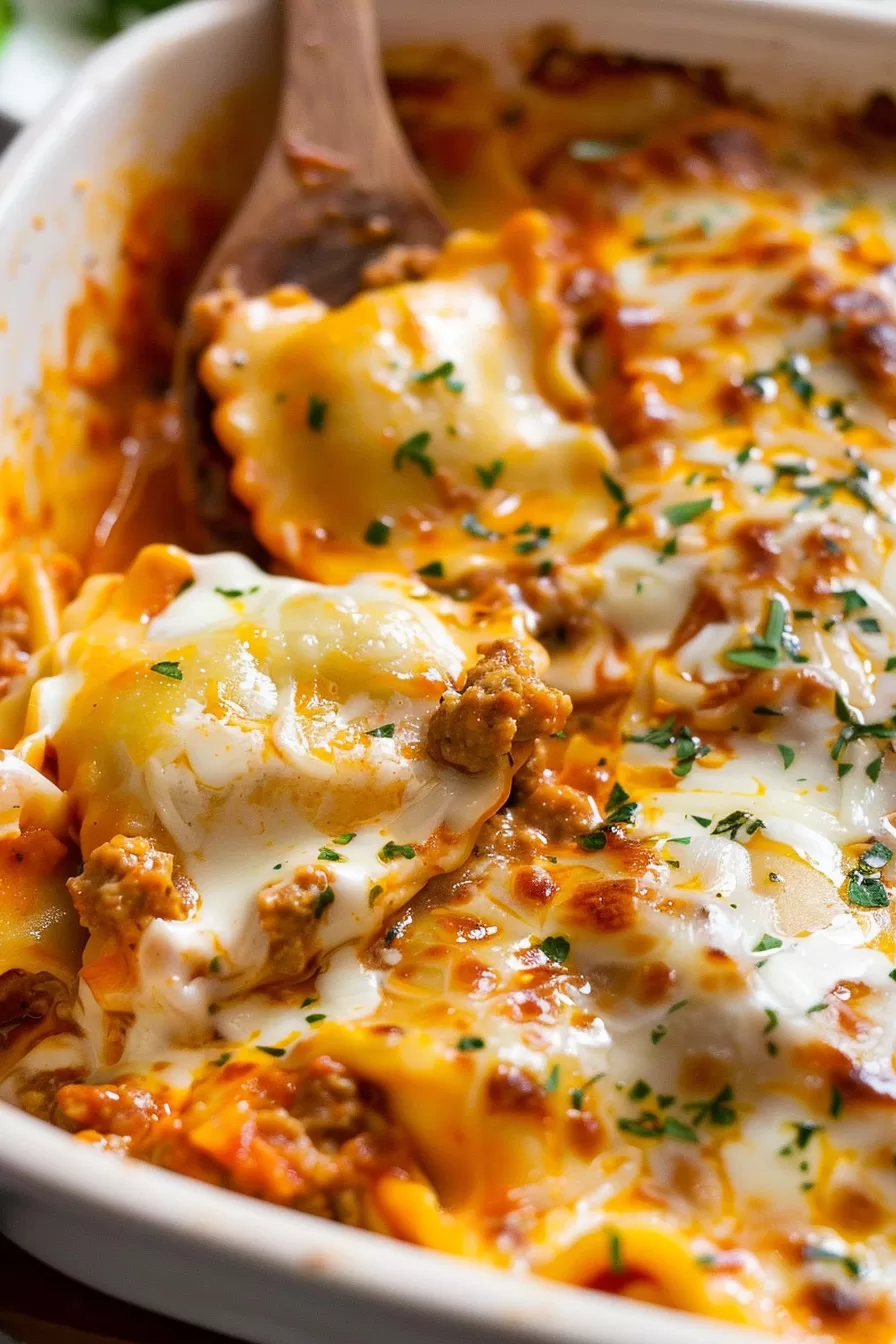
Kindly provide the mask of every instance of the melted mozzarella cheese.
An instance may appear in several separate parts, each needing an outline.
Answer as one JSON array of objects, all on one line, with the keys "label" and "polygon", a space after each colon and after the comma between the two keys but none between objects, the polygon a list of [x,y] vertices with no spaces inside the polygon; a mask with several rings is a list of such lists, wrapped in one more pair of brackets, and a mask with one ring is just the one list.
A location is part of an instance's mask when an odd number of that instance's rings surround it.
[{"label": "melted mozzarella cheese", "polygon": [[[470,536],[493,542],[535,519],[567,550],[590,535],[607,502],[600,475],[613,456],[606,437],[585,418],[589,400],[571,362],[569,336],[546,319],[549,292],[557,283],[550,259],[551,225],[532,211],[511,222],[500,237],[460,235],[449,243],[430,279],[365,293],[331,313],[301,290],[224,304],[217,336],[203,358],[202,377],[216,402],[215,431],[235,460],[234,489],[253,511],[257,528],[269,549],[300,572],[335,572],[349,560],[357,571],[372,519],[385,524],[392,557],[413,567],[437,556],[448,570],[469,564]],[[472,526],[467,521],[482,500],[491,516]]]},{"label": "melted mozzarella cheese", "polygon": [[[506,798],[512,766],[508,757],[475,776],[438,764],[426,753],[426,728],[444,690],[458,681],[484,637],[502,632],[501,619],[479,622],[469,608],[436,597],[420,585],[387,577],[358,579],[339,589],[268,576],[240,556],[188,557],[179,552],[149,551],[141,556],[102,612],[58,646],[59,674],[35,690],[28,755],[54,753],[59,780],[77,813],[84,857],[118,835],[146,835],[175,856],[177,867],[198,898],[189,918],[151,918],[139,939],[137,984],[115,1006],[138,1015],[129,1037],[128,1056],[146,1057],[169,1040],[201,1040],[210,1027],[209,1007],[270,978],[269,943],[256,909],[259,892],[312,870],[326,886],[309,936],[307,961],[368,934],[432,876],[464,861],[482,821]],[[509,616],[502,631],[519,631],[520,617]],[[182,591],[165,600],[172,573]]]}]

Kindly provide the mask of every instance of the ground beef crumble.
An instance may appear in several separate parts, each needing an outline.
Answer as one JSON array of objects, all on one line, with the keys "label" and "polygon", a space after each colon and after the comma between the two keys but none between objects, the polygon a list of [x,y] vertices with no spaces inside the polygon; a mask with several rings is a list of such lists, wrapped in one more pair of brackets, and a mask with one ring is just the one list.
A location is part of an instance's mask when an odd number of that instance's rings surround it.
[{"label": "ground beef crumble", "polygon": [[68,888],[82,924],[89,929],[106,928],[119,929],[128,924],[140,923],[155,918],[174,920],[187,919],[191,909],[190,897],[176,887],[173,874],[174,860],[172,855],[156,848],[150,840],[142,837],[127,837],[119,835],[96,848],[87,860],[82,874],[68,880]]},{"label": "ground beef crumble", "polygon": [[446,692],[430,724],[428,736],[428,751],[436,761],[453,766],[468,773],[477,773],[488,768],[501,756],[508,754],[515,743],[529,743],[539,735],[562,730],[573,706],[568,696],[547,686],[541,681],[529,656],[515,640],[499,640],[480,647],[480,660],[469,672],[463,690]]}]

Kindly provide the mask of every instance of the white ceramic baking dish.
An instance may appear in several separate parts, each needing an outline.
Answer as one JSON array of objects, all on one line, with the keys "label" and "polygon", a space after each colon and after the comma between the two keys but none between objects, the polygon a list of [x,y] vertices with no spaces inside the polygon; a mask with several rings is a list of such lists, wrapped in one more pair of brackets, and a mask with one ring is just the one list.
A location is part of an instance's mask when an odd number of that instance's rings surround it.
[{"label": "white ceramic baking dish", "polygon": [[[135,1303],[262,1344],[483,1344],[496,1340],[614,1344],[736,1344],[755,1335],[602,1295],[512,1277],[236,1196],[155,1169],[109,1158],[0,1103],[0,1229],[21,1246],[74,1277]],[[40,384],[42,359],[62,352],[66,311],[79,292],[86,263],[101,279],[115,263],[121,220],[115,209],[117,173],[130,162],[161,170],[196,125],[230,91],[276,67],[275,0],[201,0],[162,15],[93,56],[69,92],[7,155],[0,169],[0,403],[6,429],[0,452],[17,452],[9,420]],[[544,21],[562,19],[585,41],[649,56],[718,62],[766,98],[844,100],[892,83],[896,59],[896,11],[852,0],[505,0],[380,0],[384,40],[454,38],[502,62],[510,35]]]}]

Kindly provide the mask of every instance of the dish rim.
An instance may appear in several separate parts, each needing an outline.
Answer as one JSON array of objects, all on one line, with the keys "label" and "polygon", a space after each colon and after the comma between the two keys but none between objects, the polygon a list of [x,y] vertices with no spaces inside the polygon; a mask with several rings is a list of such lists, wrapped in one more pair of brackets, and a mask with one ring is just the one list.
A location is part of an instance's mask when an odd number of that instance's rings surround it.
[{"label": "dish rim", "polygon": [[[261,1267],[296,1285],[312,1280],[326,1283],[360,1300],[391,1305],[519,1340],[594,1344],[599,1329],[602,1344],[643,1344],[646,1331],[661,1344],[757,1344],[768,1336],[722,1322],[497,1269],[256,1200],[136,1161],[109,1167],[113,1156],[92,1150],[69,1135],[0,1101],[0,1194],[30,1200],[134,1227],[169,1247],[201,1246],[230,1260]],[[0,217],[16,214],[14,202],[42,172],[42,163],[60,144],[77,137],[80,120],[111,85],[124,79],[146,52],[147,44],[173,45],[252,11],[263,13],[270,0],[196,0],[154,16],[91,54],[66,90],[18,137],[0,162]],[[879,0],[679,0],[679,8],[695,16],[710,9],[766,19],[774,11],[793,19],[832,18],[858,31],[887,33],[896,43],[896,12],[883,10]],[[648,0],[636,0],[637,8],[650,8]]]}]

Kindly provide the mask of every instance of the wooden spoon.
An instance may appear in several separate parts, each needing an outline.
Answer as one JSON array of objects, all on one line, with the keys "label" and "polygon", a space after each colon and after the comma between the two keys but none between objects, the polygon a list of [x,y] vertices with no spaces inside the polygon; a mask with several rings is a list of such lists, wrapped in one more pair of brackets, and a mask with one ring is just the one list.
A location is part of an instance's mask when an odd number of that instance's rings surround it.
[{"label": "wooden spoon", "polygon": [[194,301],[224,283],[252,297],[282,283],[298,283],[332,306],[344,303],[359,290],[366,265],[394,245],[439,247],[446,233],[432,189],[413,159],[395,118],[382,72],[373,0],[283,0],[284,70],[277,130],[251,191],[206,264],[192,297],[179,342],[175,379],[183,421],[185,485],[191,511],[199,516],[205,545],[233,544],[257,553],[246,514],[226,489],[230,462],[212,435],[210,402],[198,380],[199,335],[189,315]]}]

